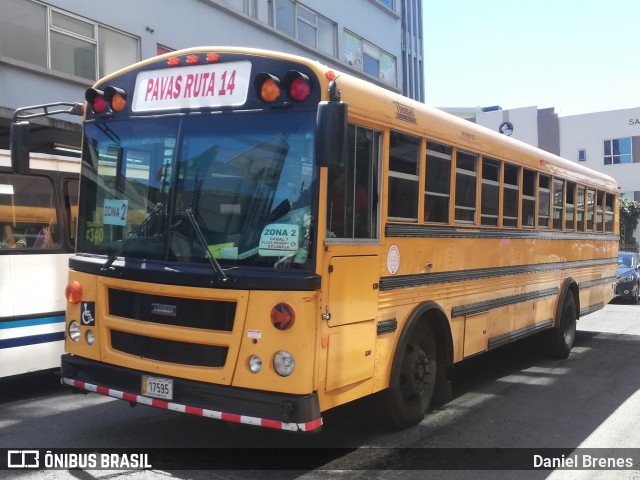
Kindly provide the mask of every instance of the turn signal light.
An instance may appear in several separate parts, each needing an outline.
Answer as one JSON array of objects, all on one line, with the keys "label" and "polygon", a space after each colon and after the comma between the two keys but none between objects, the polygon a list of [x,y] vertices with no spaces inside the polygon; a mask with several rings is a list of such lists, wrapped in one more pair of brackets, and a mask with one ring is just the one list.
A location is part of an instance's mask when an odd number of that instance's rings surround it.
[{"label": "turn signal light", "polygon": [[292,327],[295,321],[295,313],[293,308],[289,305],[285,303],[279,303],[272,308],[271,313],[271,322],[273,326],[279,330],[286,330]]},{"label": "turn signal light", "polygon": [[82,284],[77,281],[72,281],[66,286],[65,291],[65,296],[68,302],[73,304],[77,304],[81,301],[83,292]]},{"label": "turn signal light", "polygon": [[109,104],[111,108],[114,112],[119,112],[123,110],[126,106],[127,102],[127,96],[126,92],[122,89],[111,86],[107,86],[104,91],[104,98]]},{"label": "turn signal light", "polygon": [[256,78],[254,84],[258,96],[263,102],[270,103],[274,102],[281,96],[281,86],[280,81],[277,77],[267,73],[260,73]]}]

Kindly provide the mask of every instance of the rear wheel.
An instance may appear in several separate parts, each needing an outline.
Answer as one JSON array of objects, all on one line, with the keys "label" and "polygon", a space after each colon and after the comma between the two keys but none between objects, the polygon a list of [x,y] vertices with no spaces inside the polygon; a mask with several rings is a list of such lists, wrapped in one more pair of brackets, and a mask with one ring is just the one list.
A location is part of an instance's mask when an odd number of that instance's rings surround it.
[{"label": "rear wheel", "polygon": [[397,379],[393,379],[389,388],[386,393],[387,407],[389,417],[393,426],[400,428],[407,428],[417,424],[424,418],[432,399],[436,382],[437,360],[435,339],[431,330],[427,325],[415,325],[402,351],[397,354],[402,356],[395,360],[400,362],[397,375]]},{"label": "rear wheel", "polygon": [[550,352],[553,357],[560,359],[564,359],[568,357],[575,340],[577,313],[574,295],[569,291],[567,291],[563,303],[557,325],[549,333],[549,342]]}]

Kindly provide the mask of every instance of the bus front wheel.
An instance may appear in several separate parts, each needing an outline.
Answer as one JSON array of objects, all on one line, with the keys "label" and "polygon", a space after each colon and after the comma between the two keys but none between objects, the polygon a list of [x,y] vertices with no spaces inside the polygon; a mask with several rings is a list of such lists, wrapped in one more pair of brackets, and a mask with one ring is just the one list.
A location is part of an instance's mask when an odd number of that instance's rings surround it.
[{"label": "bus front wheel", "polygon": [[549,333],[550,336],[549,341],[550,352],[552,356],[558,359],[564,359],[568,357],[575,340],[577,313],[574,296],[569,290],[565,296],[558,320],[558,324]]},{"label": "bus front wheel", "polygon": [[437,357],[435,340],[432,332],[428,325],[415,325],[404,346],[400,345],[402,351],[397,353],[402,356],[396,359],[400,362],[396,380],[392,379],[391,385],[387,391],[387,400],[388,412],[392,425],[398,428],[407,428],[417,424],[424,418],[432,399],[436,382]]}]

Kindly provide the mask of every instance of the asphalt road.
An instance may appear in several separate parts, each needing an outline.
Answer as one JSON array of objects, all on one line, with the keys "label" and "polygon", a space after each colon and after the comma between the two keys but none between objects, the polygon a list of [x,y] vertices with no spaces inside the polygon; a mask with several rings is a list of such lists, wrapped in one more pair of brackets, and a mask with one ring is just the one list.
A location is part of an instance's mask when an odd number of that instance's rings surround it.
[{"label": "asphalt road", "polygon": [[[28,479],[106,479],[313,478],[520,478],[543,479],[640,478],[639,470],[529,470],[525,471],[465,470],[436,470],[439,459],[450,468],[459,459],[462,465],[477,465],[486,460],[488,467],[507,459],[501,449],[559,449],[569,457],[573,451],[640,458],[640,306],[616,300],[602,310],[579,320],[575,347],[567,360],[551,360],[539,351],[536,339],[525,340],[463,362],[455,369],[453,401],[430,412],[419,426],[398,433],[382,428],[369,411],[369,401],[359,401],[325,413],[323,432],[315,435],[300,435],[236,425],[141,406],[131,409],[127,403],[94,394],[80,395],[60,385],[55,374],[48,373],[0,381],[0,448],[90,448],[102,453],[110,448],[161,448],[208,449],[224,464],[232,463],[234,469],[180,470],[113,470],[0,471],[0,477]],[[630,449],[638,450],[588,450],[590,449]],[[269,470],[286,465],[286,470]]]}]

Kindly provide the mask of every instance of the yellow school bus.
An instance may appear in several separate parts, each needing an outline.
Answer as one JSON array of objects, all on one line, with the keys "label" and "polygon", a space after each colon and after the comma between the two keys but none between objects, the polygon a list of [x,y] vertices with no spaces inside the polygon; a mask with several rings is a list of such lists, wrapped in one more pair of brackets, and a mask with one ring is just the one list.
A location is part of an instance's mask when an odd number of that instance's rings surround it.
[{"label": "yellow school bus", "polygon": [[322,412],[375,393],[384,419],[401,428],[420,423],[432,402],[447,401],[452,368],[462,360],[536,333],[553,356],[567,358],[573,345],[577,318],[603,307],[613,297],[618,249],[618,185],[610,177],[459,119],[309,59],[257,49],[205,47],[176,51],[138,63],[98,81],[86,94],[77,250],[69,270],[66,352],[61,361],[64,384],[137,403],[233,422],[308,433],[322,428]]}]

